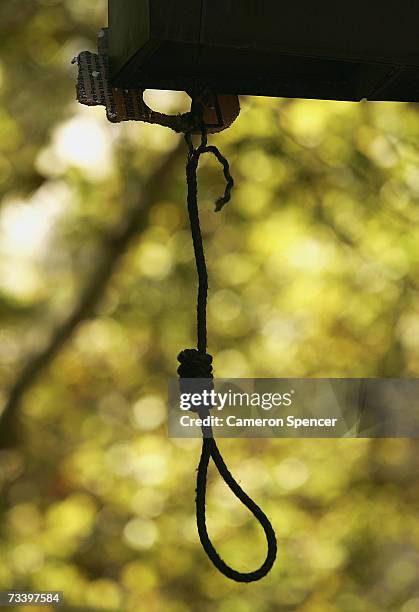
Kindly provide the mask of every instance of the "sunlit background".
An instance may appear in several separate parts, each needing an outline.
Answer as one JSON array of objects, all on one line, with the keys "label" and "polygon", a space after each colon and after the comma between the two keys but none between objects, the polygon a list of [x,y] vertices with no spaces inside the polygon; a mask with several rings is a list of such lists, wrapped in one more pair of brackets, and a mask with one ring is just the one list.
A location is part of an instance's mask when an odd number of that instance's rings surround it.
[{"label": "sunlit background", "polygon": [[[270,576],[255,585],[237,585],[218,574],[200,547],[194,519],[195,472],[200,450],[200,440],[168,440],[165,427],[167,379],[176,373],[178,351],[194,344],[195,269],[186,213],[184,171],[186,148],[179,137],[165,128],[136,124],[110,125],[102,108],[88,109],[75,104],[73,56],[85,49],[94,50],[97,29],[106,23],[106,0],[11,0],[0,7],[0,406],[7,407],[0,422],[0,589],[62,590],[66,601],[61,610],[246,612],[297,611],[308,612],[416,612],[419,608],[419,447],[415,440],[222,440],[220,447],[235,477],[271,518],[279,538],[279,558]],[[230,205],[215,215],[212,204],[224,188],[219,169],[210,158],[203,160],[200,172],[202,221],[210,274],[209,349],[215,356],[215,373],[221,377],[417,377],[419,370],[419,106],[404,104],[361,104],[255,98],[242,100],[242,114],[232,128],[213,138],[230,160],[237,187]],[[250,516],[211,470],[208,497],[208,526],[222,557],[242,571],[253,569],[264,557],[265,538]],[[177,112],[188,108],[186,94],[148,92],[149,103],[163,110]]]}]

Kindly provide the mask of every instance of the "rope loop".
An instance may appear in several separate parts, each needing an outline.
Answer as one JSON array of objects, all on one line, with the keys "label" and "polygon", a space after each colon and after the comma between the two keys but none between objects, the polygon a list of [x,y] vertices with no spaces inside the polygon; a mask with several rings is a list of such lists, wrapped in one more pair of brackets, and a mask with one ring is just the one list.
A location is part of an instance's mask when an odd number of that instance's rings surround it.
[{"label": "rope loop", "polygon": [[[196,512],[198,532],[203,547],[208,556],[217,569],[226,577],[240,583],[248,583],[258,581],[268,574],[275,562],[277,553],[277,543],[275,533],[269,519],[258,505],[250,498],[233,477],[224,461],[222,456],[213,437],[204,437],[202,451],[197,473],[196,502]],[[222,559],[211,542],[206,525],[206,491],[208,466],[211,457],[220,475],[232,492],[254,516],[264,530],[267,542],[267,554],[265,560],[258,569],[248,572],[241,572],[234,569]]]}]

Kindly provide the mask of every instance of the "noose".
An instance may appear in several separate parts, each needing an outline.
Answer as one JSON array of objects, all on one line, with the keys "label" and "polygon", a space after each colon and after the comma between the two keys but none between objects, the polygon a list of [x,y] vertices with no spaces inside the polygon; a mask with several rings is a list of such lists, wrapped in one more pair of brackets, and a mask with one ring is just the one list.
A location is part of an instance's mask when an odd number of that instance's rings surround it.
[{"label": "noose", "polygon": [[[198,532],[202,546],[215,567],[226,577],[238,582],[249,583],[263,578],[271,569],[276,559],[277,545],[275,533],[268,518],[259,506],[250,498],[233,477],[225,463],[214,438],[211,425],[201,427],[203,438],[202,450],[197,472],[196,503],[196,515]],[[211,458],[224,481],[236,497],[244,504],[260,523],[265,533],[267,544],[267,555],[262,565],[253,572],[239,572],[230,567],[220,556],[210,540],[206,523],[206,493],[208,465]],[[207,305],[208,281],[206,264],[199,218],[198,201],[197,172],[200,156],[206,153],[212,153],[223,167],[226,184],[224,195],[217,200],[215,210],[219,212],[229,200],[234,183],[230,173],[228,162],[216,147],[207,145],[207,134],[205,128],[201,126],[201,144],[195,148],[190,133],[184,135],[189,149],[186,170],[188,192],[187,197],[187,205],[193,243],[198,280],[197,315],[197,349],[185,349],[178,356],[179,365],[178,373],[181,379],[207,379],[206,387],[213,388],[212,356],[207,353],[206,309]],[[196,410],[203,419],[210,414],[208,408],[201,407]]]}]

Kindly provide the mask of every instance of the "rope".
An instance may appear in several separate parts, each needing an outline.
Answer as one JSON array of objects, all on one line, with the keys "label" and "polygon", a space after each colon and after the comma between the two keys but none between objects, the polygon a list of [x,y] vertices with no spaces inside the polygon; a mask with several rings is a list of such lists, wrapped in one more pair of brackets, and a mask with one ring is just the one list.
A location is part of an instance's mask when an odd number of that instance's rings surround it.
[{"label": "rope", "polygon": [[[197,473],[196,502],[196,514],[198,531],[201,543],[210,560],[223,575],[237,582],[248,583],[259,580],[268,574],[276,560],[277,546],[275,533],[269,520],[259,506],[247,495],[234,478],[225,463],[214,439],[211,426],[202,426],[203,441],[202,450]],[[221,558],[211,542],[206,525],[206,496],[207,474],[211,457],[220,475],[233,493],[249,510],[262,526],[267,540],[267,555],[265,561],[257,570],[249,572],[240,572],[233,569]],[[206,313],[208,286],[208,277],[199,218],[198,201],[197,172],[200,156],[206,153],[212,153],[222,166],[226,182],[225,193],[217,200],[215,210],[219,212],[229,200],[234,183],[230,173],[228,161],[215,146],[208,146],[206,130],[202,128],[200,145],[196,148],[193,146],[191,134],[184,135],[189,149],[186,171],[188,188],[187,203],[198,278],[197,317],[197,349],[186,349],[179,354],[178,359],[180,363],[178,370],[181,386],[188,383],[184,379],[208,379],[208,385],[204,382],[204,388],[213,388],[212,357],[206,353],[207,345]],[[209,410],[201,408],[196,409],[201,417],[209,416]]]}]

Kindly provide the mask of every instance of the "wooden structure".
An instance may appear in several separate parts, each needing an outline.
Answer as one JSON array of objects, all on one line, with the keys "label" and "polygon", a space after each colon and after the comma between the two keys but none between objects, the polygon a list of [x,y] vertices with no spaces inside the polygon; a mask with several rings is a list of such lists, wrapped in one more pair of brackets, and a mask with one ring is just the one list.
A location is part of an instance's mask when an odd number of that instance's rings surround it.
[{"label": "wooden structure", "polygon": [[184,90],[192,93],[208,87],[220,93],[346,100],[376,100],[419,101],[419,3],[411,0],[349,0],[301,0],[290,2],[279,0],[109,0],[109,48],[111,81],[114,87]]}]

